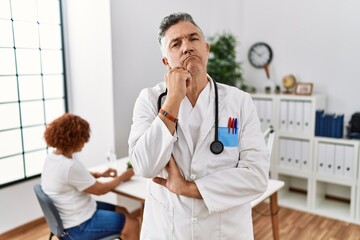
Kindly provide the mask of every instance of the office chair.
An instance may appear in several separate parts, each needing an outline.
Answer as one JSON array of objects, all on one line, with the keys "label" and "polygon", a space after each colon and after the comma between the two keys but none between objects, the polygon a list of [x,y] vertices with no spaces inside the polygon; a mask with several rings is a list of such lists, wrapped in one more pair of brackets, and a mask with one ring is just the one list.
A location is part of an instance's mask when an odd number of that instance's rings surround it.
[{"label": "office chair", "polygon": [[[61,239],[68,234],[65,230],[63,226],[63,224],[58,211],[52,201],[43,191],[40,184],[36,184],[34,187],[34,190],[41,207],[42,210],[46,221],[49,227],[51,232],[50,233],[49,240],[51,240],[54,235],[60,239]],[[119,235],[119,234],[98,239],[101,240],[112,240],[120,236]]]}]

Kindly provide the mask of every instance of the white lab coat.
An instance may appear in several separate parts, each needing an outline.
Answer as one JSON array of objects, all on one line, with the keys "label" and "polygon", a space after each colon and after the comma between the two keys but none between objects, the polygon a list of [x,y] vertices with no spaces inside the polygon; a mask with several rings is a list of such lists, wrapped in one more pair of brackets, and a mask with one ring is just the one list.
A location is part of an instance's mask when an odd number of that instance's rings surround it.
[{"label": "white lab coat", "polygon": [[190,198],[174,194],[161,185],[151,182],[145,203],[141,239],[184,240],[192,239],[199,240],[225,239],[238,240],[253,240],[253,229],[250,202],[260,196],[266,189],[268,180],[269,158],[263,134],[260,129],[260,122],[250,95],[236,88],[218,83],[219,107],[219,127],[227,127],[229,117],[238,117],[238,134],[239,143],[237,147],[224,147],[224,151],[220,154],[216,155],[210,151],[210,144],[214,141],[215,121],[215,99],[213,82],[211,81],[210,104],[204,118],[203,122],[199,123],[200,131],[199,139],[194,150],[188,144],[191,138],[190,133],[186,131],[186,120],[180,115],[177,129],[175,136],[171,135],[168,129],[158,116],[157,101],[160,94],[165,91],[165,84],[161,83],[152,88],[144,89],[140,94],[135,104],[133,119],[129,140],[129,155],[136,173],[148,178],[159,176],[166,178],[167,173],[164,169],[172,153],[181,172],[186,180],[195,182],[203,198],[202,200]]}]

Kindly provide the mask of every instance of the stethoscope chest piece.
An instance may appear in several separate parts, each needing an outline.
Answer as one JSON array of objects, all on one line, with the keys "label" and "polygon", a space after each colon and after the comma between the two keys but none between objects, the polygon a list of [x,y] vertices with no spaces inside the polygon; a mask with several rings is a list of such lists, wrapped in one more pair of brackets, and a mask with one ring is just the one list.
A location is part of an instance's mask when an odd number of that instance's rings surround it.
[{"label": "stethoscope chest piece", "polygon": [[221,143],[223,142],[217,141],[216,140],[212,142],[210,146],[210,149],[213,154],[218,154],[222,153],[223,149],[224,149],[224,145]]}]

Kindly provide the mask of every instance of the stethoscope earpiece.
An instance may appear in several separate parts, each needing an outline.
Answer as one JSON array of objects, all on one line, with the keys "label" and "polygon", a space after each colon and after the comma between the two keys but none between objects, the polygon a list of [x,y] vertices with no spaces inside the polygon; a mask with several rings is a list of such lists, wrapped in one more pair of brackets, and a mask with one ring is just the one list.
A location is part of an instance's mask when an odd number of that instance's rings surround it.
[{"label": "stethoscope earpiece", "polygon": [[224,144],[223,146],[222,142],[218,141],[213,141],[210,146],[210,149],[213,154],[218,154],[222,153],[222,152],[224,148]]},{"label": "stethoscope earpiece", "polygon": [[[218,96],[217,85],[215,81],[213,79],[214,84],[215,96],[215,137],[214,141],[210,144],[210,149],[213,154],[219,154],[223,152],[224,146],[221,141],[218,140]],[[167,88],[166,91],[161,94],[160,95],[158,98],[158,103],[157,101],[158,108],[158,112],[160,111],[161,105],[161,99],[165,96],[167,95]]]}]

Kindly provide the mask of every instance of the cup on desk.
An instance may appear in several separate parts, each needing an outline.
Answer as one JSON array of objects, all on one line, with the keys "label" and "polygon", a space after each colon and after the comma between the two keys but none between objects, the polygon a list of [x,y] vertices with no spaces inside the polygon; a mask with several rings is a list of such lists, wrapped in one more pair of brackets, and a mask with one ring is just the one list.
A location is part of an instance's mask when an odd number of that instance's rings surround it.
[{"label": "cup on desk", "polygon": [[117,159],[116,155],[114,151],[109,150],[106,154],[106,158],[108,165],[109,168],[117,169]]}]

